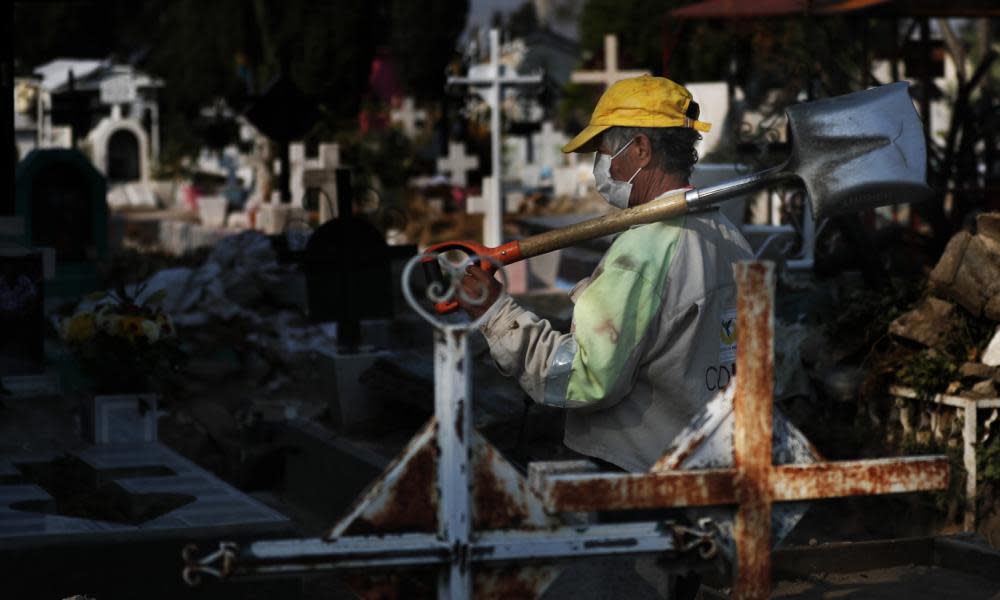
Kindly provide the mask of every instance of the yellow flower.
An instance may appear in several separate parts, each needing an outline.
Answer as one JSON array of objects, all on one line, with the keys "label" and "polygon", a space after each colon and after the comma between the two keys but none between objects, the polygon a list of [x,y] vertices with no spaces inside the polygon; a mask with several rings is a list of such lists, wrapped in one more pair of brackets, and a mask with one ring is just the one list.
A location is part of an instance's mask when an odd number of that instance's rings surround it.
[{"label": "yellow flower", "polygon": [[70,318],[63,321],[63,336],[66,341],[71,342],[82,342],[90,339],[96,334],[96,325],[94,315],[90,313],[79,313]]},{"label": "yellow flower", "polygon": [[176,333],[173,323],[169,316],[165,313],[157,313],[156,322],[160,329],[160,333],[165,337],[173,337]]},{"label": "yellow flower", "polygon": [[120,320],[120,330],[124,337],[133,340],[143,332],[143,322],[146,320],[140,316],[122,316]]},{"label": "yellow flower", "polygon": [[160,336],[160,326],[152,320],[142,320],[142,329],[144,334],[150,343],[156,342]]}]

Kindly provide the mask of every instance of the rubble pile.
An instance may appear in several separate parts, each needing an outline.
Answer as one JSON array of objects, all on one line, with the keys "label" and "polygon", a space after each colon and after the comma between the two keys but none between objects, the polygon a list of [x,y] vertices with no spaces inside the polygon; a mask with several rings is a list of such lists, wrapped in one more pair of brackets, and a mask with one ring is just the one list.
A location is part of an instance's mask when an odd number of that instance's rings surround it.
[{"label": "rubble pile", "polygon": [[951,239],[939,261],[929,275],[928,293],[914,308],[895,319],[888,328],[891,335],[918,349],[919,357],[909,365],[904,365],[896,377],[925,394],[944,393],[965,395],[971,397],[997,397],[997,386],[1000,380],[1000,328],[996,327],[1000,319],[1000,214],[990,213],[977,217],[977,233],[961,231]]},{"label": "rubble pile", "polygon": [[186,359],[162,392],[171,414],[160,422],[160,437],[172,447],[240,486],[255,473],[260,461],[272,458],[280,449],[273,444],[270,430],[275,423],[298,418],[319,418],[326,410],[333,387],[331,358],[324,353],[336,347],[336,324],[312,324],[306,316],[306,281],[298,266],[280,264],[269,239],[257,231],[246,231],[223,238],[196,264],[163,268],[129,290],[141,304],[156,293],[165,292],[159,306],[172,317]]}]

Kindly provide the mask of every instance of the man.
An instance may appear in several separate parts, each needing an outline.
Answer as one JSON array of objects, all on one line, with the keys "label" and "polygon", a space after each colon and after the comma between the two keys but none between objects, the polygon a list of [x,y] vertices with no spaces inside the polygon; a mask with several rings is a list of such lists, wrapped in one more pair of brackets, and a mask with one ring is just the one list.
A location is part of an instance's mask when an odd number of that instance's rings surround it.
[{"label": "man", "polygon": [[[569,448],[632,472],[647,471],[681,430],[718,390],[727,386],[735,370],[735,322],[736,294],[732,263],[752,257],[749,247],[735,226],[715,209],[662,222],[634,227],[618,236],[591,277],[580,282],[570,294],[575,304],[571,333],[561,333],[502,293],[498,282],[477,267],[469,267],[463,285],[470,297],[481,297],[484,285],[488,290],[487,301],[479,307],[462,304],[473,317],[489,312],[481,328],[499,370],[515,378],[536,402],[568,409],[564,442]],[[596,152],[594,171],[598,192],[611,204],[623,209],[649,202],[670,191],[687,187],[697,155],[694,145],[711,126],[698,120],[699,109],[687,89],[665,78],[644,76],[619,81],[604,92],[595,109],[589,125],[562,149],[566,152]]]}]

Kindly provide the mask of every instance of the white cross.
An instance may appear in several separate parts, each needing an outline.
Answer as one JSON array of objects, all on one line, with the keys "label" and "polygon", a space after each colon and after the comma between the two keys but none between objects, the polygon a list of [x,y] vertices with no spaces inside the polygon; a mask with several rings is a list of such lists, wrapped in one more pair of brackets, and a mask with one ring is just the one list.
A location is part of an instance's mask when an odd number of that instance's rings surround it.
[{"label": "white cross", "polygon": [[597,84],[609,87],[620,80],[650,74],[649,70],[618,71],[618,51],[617,36],[609,33],[605,36],[604,51],[604,61],[605,67],[603,71],[575,71],[570,74],[572,83]]},{"label": "white cross", "polygon": [[539,165],[552,167],[561,166],[563,163],[563,156],[560,149],[566,142],[567,138],[561,131],[557,131],[551,121],[545,121],[542,126],[541,130],[533,139],[537,144],[534,154],[535,160]]},{"label": "white cross", "polygon": [[414,137],[417,132],[417,124],[425,122],[427,118],[427,114],[425,110],[416,108],[412,97],[405,97],[400,107],[391,109],[390,114],[390,122],[394,124],[399,123],[402,127],[404,134],[408,137]]},{"label": "white cross", "polygon": [[[305,143],[300,142],[290,144],[289,153],[290,190],[292,195],[292,203],[296,206],[303,206],[306,191],[308,187],[320,187],[329,197],[329,203],[326,198],[321,198],[321,217],[332,218],[330,206],[335,214],[337,199],[334,173],[336,169],[340,166],[339,147],[337,143],[323,143],[319,145],[317,158],[311,159],[306,157]],[[329,172],[325,176],[317,172]],[[329,181],[321,182],[325,177]]]},{"label": "white cross", "polygon": [[449,142],[449,151],[446,158],[438,158],[437,163],[438,171],[451,173],[450,180],[454,186],[464,187],[468,185],[467,172],[476,170],[479,166],[478,157],[474,155],[466,155],[464,145],[460,142]]},{"label": "white cross", "polygon": [[508,65],[502,65],[499,58],[500,50],[499,33],[498,29],[490,29],[490,62],[483,74],[472,75],[471,73],[465,77],[448,77],[448,85],[463,84],[480,89],[490,109],[491,117],[491,183],[489,193],[484,189],[483,196],[488,199],[484,221],[483,243],[487,246],[494,247],[503,244],[502,220],[501,167],[501,124],[500,120],[501,104],[501,87],[512,85],[536,85],[541,83],[542,79],[541,73],[523,76],[508,72]]}]

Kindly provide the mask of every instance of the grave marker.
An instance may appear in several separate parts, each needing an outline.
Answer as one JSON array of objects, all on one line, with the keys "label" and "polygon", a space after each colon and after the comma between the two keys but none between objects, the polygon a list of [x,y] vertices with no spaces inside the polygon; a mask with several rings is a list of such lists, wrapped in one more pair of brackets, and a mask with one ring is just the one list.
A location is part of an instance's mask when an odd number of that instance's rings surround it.
[{"label": "grave marker", "polygon": [[412,97],[405,97],[398,108],[392,108],[390,112],[390,122],[394,124],[398,123],[406,136],[410,138],[415,137],[418,132],[418,124],[426,123],[427,113],[425,110],[416,108]]},{"label": "grave marker", "polygon": [[541,73],[525,76],[507,73],[507,66],[500,63],[499,55],[500,51],[499,30],[491,29],[489,34],[490,44],[490,62],[482,75],[470,73],[465,77],[449,77],[448,81],[449,85],[462,84],[480,90],[490,108],[491,122],[491,190],[489,194],[491,201],[487,204],[484,222],[483,243],[488,246],[498,246],[503,243],[501,197],[501,128],[500,113],[502,109],[501,102],[501,90],[504,86],[519,85],[539,85],[542,81]]},{"label": "grave marker", "polygon": [[449,151],[447,157],[437,159],[437,167],[439,171],[451,173],[449,179],[452,185],[464,188],[468,185],[468,180],[467,173],[478,169],[479,165],[478,157],[474,155],[469,155],[465,154],[465,148],[463,143],[459,142],[449,142]]},{"label": "grave marker", "polygon": [[629,70],[619,71],[618,66],[618,43],[616,34],[607,34],[604,41],[604,59],[605,67],[603,71],[575,71],[571,73],[571,81],[575,83],[604,85],[605,89],[620,80],[650,74],[649,70]]}]

